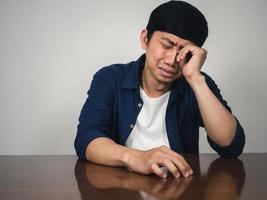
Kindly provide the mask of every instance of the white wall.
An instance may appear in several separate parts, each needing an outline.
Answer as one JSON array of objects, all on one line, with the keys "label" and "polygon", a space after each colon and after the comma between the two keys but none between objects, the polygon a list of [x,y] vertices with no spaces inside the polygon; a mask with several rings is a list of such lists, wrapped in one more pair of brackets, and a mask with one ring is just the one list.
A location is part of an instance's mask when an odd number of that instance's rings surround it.
[{"label": "white wall", "polygon": [[[154,0],[139,0],[131,1],[119,0],[113,1],[37,0],[11,0],[0,0],[0,93],[1,97],[0,110],[0,154],[74,154],[73,142],[76,132],[77,120],[94,72],[103,66],[119,62],[128,62],[138,58],[142,51],[139,44],[139,33],[146,25],[149,15],[153,8],[166,1]],[[190,0],[192,4],[196,6],[205,14],[209,24],[210,32],[204,48],[208,49],[208,57],[203,69],[213,77],[221,89],[223,95],[229,102],[231,107],[245,129],[247,140],[245,152],[267,152],[267,135],[265,130],[267,105],[267,92],[266,88],[267,64],[266,48],[267,44],[266,23],[267,2],[263,0],[227,0],[223,1],[205,0]],[[206,141],[204,131],[200,140],[200,152],[212,152]]]}]

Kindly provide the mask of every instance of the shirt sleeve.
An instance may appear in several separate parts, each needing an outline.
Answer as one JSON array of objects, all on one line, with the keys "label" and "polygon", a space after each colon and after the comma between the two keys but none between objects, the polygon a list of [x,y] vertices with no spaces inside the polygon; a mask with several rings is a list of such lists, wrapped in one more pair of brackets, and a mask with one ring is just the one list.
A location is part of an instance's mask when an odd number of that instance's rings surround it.
[{"label": "shirt sleeve", "polygon": [[[207,138],[208,142],[212,148],[214,150],[221,156],[223,157],[234,158],[238,157],[242,152],[245,144],[245,137],[244,130],[236,117],[235,117],[237,124],[235,134],[233,139],[231,143],[227,146],[221,146],[216,143],[207,135]],[[205,77],[206,81],[207,84],[210,89],[227,110],[232,113],[231,109],[228,104],[223,98],[220,92],[220,90],[217,86],[215,82],[206,74],[202,72],[202,73]],[[197,109],[198,111],[198,115],[199,125],[204,128],[204,125],[199,109]]]},{"label": "shirt sleeve", "polygon": [[82,160],[86,160],[86,149],[89,143],[95,139],[99,137],[105,137],[110,138],[110,130],[112,119],[113,113],[112,115],[113,109],[114,89],[108,78],[105,73],[102,72],[105,70],[102,69],[95,74],[91,83],[89,91],[87,92],[88,96],[80,114],[78,127],[77,128],[77,132],[74,144],[77,156]]}]

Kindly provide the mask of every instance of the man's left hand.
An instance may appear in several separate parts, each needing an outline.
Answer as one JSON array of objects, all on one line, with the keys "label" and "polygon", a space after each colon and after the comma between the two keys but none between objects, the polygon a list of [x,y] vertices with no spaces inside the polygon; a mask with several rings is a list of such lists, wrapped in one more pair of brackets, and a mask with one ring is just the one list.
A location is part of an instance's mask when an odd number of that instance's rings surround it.
[{"label": "man's left hand", "polygon": [[[177,61],[181,69],[183,75],[186,79],[190,85],[193,84],[194,80],[196,80],[196,78],[201,76],[200,71],[206,59],[207,54],[207,50],[203,48],[201,48],[192,44],[186,44],[185,46],[181,48],[177,57]],[[191,57],[188,61],[187,59],[191,56]]]}]

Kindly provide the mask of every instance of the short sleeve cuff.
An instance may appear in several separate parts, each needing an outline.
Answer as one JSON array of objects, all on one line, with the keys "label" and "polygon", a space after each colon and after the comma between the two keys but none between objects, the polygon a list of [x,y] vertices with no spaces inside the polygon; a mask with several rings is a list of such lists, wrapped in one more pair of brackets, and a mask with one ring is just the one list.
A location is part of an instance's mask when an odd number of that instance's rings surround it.
[{"label": "short sleeve cuff", "polygon": [[237,123],[237,125],[235,135],[231,143],[227,146],[221,146],[217,144],[208,137],[207,138],[208,141],[210,145],[220,156],[230,158],[235,158],[239,156],[243,151],[243,150],[245,143],[245,136],[244,131],[237,118],[235,118]]},{"label": "short sleeve cuff", "polygon": [[81,133],[76,137],[74,145],[75,147],[76,153],[80,160],[87,161],[86,155],[86,151],[87,147],[88,146],[90,142],[99,137],[104,137],[108,138],[108,136],[102,133],[98,130],[88,130],[87,132]]}]

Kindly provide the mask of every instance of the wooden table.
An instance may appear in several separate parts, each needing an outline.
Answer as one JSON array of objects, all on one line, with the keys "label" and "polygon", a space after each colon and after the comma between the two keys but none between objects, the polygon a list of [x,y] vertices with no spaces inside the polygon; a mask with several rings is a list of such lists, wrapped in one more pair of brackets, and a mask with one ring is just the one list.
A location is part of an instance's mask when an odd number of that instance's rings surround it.
[{"label": "wooden table", "polygon": [[0,200],[15,199],[25,200],[36,199],[60,199],[65,200],[84,199],[114,199],[118,200],[123,199],[143,199],[147,200],[162,199],[221,199],[225,200],[234,199],[267,199],[267,177],[266,173],[267,163],[267,154],[243,154],[237,159],[226,159],[220,158],[215,154],[202,154],[198,155],[185,155],[186,158],[194,170],[194,176],[176,179],[169,177],[165,180],[153,175],[142,175],[127,171],[125,168],[109,167],[78,161],[76,156],[0,156]]}]

